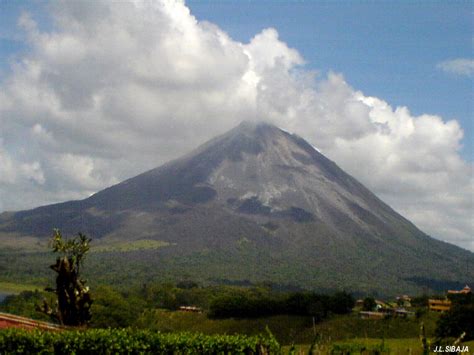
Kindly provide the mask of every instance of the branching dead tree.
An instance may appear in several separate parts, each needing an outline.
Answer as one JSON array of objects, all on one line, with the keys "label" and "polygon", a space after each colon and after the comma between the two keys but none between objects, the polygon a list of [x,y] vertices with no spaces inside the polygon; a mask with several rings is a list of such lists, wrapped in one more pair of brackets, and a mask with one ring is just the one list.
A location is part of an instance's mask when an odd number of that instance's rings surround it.
[{"label": "branching dead tree", "polygon": [[53,252],[61,255],[57,257],[55,264],[49,267],[57,273],[56,282],[56,288],[46,288],[45,290],[56,294],[57,300],[53,308],[45,299],[42,305],[37,308],[63,325],[74,326],[85,326],[91,318],[90,309],[92,302],[88,286],[85,285],[86,281],[80,278],[80,271],[85,257],[90,247],[89,245],[91,240],[81,233],[76,237],[72,239],[64,240],[59,230],[55,229],[51,244]]}]

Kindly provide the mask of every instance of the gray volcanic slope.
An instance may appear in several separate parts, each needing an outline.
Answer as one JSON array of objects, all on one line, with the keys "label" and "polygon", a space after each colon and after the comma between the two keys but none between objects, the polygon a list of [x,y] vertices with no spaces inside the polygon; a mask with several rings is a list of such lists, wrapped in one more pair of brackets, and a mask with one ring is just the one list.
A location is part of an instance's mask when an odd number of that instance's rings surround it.
[{"label": "gray volcanic slope", "polygon": [[468,282],[474,280],[474,254],[462,249],[429,237],[379,199],[366,188],[301,138],[268,124],[244,122],[229,132],[210,141],[188,155],[99,192],[87,199],[40,207],[32,210],[0,214],[0,236],[31,237],[44,238],[50,236],[52,228],[58,228],[67,233],[85,232],[106,245],[124,241],[148,239],[163,241],[168,244],[148,259],[168,261],[168,268],[184,271],[198,278],[248,279],[254,281],[266,280],[312,287],[341,288],[403,291],[440,282]]}]

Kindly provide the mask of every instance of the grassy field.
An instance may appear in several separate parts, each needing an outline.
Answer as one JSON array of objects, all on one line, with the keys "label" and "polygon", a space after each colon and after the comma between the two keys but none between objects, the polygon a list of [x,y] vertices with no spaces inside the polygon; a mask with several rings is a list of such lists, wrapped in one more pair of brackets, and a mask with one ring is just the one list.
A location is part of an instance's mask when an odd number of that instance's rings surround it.
[{"label": "grassy field", "polygon": [[[419,338],[408,338],[396,339],[390,338],[382,340],[383,339],[363,338],[355,338],[342,341],[336,341],[328,343],[320,343],[313,347],[313,354],[328,354],[335,347],[351,347],[355,351],[353,353],[357,354],[361,352],[355,350],[358,348],[363,348],[370,349],[379,346],[383,343],[389,354],[394,355],[403,355],[407,354],[416,355],[420,355],[424,353]],[[283,346],[283,353],[285,354],[293,350],[295,354],[307,355],[310,348],[310,344],[298,344],[293,346],[289,345]],[[468,346],[470,351],[468,354],[472,354],[474,349],[474,341],[470,341],[461,344],[461,346]]]},{"label": "grassy field", "polygon": [[[364,339],[358,338],[350,339],[344,341],[338,341],[327,343],[317,343],[313,348],[314,354],[328,354],[333,347],[351,347],[354,349],[361,348],[370,349],[374,347],[379,346],[383,343],[384,348],[388,350],[390,354],[412,354],[414,355],[423,353],[420,340],[417,338],[391,339],[380,339],[366,338]],[[307,354],[310,348],[310,344],[300,344],[293,347],[297,355],[298,354]],[[291,346],[283,346],[283,353],[287,353],[291,350]]]},{"label": "grassy field", "polygon": [[168,242],[148,239],[139,239],[141,240],[129,241],[118,242],[107,244],[92,245],[91,252],[124,252],[144,250],[150,250],[162,248],[171,245]]},{"label": "grassy field", "polygon": [[283,315],[250,319],[209,319],[204,313],[193,313],[169,311],[158,309],[145,311],[137,321],[136,326],[168,332],[173,331],[194,331],[209,334],[233,334],[238,333],[250,335],[266,332],[267,326],[281,344],[310,344],[317,335],[321,343],[332,343],[336,341],[344,341],[348,339],[403,339],[418,339],[421,321],[425,324],[427,337],[433,337],[438,314],[429,313],[424,315],[419,319],[362,320],[355,314],[340,316],[334,316],[320,323],[314,325],[310,317]]},{"label": "grassy field", "polygon": [[[375,339],[367,338],[363,339],[359,338],[355,338],[342,341],[336,341],[328,343],[322,343],[316,344],[313,348],[314,354],[328,354],[334,347],[338,347],[342,348],[347,347],[352,347],[354,355],[360,353],[360,350],[354,350],[363,348],[368,349],[374,349],[374,347],[380,347],[382,344],[389,354],[396,355],[403,355],[407,354],[416,355],[420,355],[424,353],[419,338],[393,339]],[[310,348],[310,344],[297,344],[292,346],[290,345],[283,346],[283,354],[288,354],[292,349],[296,355],[307,355]],[[460,344],[462,346],[468,346],[470,351],[466,354],[473,354],[472,350],[474,349],[474,340]]]},{"label": "grassy field", "polygon": [[[356,354],[360,353],[360,349],[375,349],[383,343],[389,354],[404,354],[421,355],[423,351],[419,337],[421,321],[425,326],[427,337],[432,339],[439,314],[433,313],[427,313],[417,319],[360,320],[356,314],[340,316],[334,316],[320,323],[313,326],[312,319],[305,317],[284,315],[252,319],[209,319],[204,313],[192,313],[161,310],[148,310],[143,314],[136,325],[140,327],[147,327],[165,332],[184,331],[201,332],[207,334],[244,334],[248,335],[265,334],[267,327],[283,347],[284,354],[307,354],[311,344],[315,338],[317,339],[314,354],[328,354],[333,347],[350,348]],[[474,349],[474,341],[462,345],[468,345],[470,349]],[[291,344],[296,344],[293,349]]]},{"label": "grassy field", "polygon": [[397,318],[381,320],[361,320],[355,312],[349,315],[333,317],[321,323],[316,325],[316,333],[320,334],[324,337],[331,337],[336,340],[351,338],[407,338],[418,337],[420,330],[420,325],[422,321],[425,326],[427,337],[433,336],[436,326],[436,322],[439,317],[438,313],[427,313],[423,315],[418,319],[414,318],[408,319]]},{"label": "grassy field", "polygon": [[36,289],[40,289],[40,290],[44,288],[44,286],[33,285],[23,284],[19,284],[17,283],[0,281],[0,292],[4,293],[15,294],[19,294],[20,292],[27,291],[33,291]]},{"label": "grassy field", "polygon": [[[142,315],[135,325],[140,328],[148,328],[165,332],[185,331],[200,332],[207,334],[238,334],[253,335],[265,333],[267,326],[281,343],[291,343],[294,338],[299,334],[307,332],[311,325],[311,321],[305,317],[284,315],[251,319],[209,319],[205,314],[201,313],[180,312],[163,310],[150,310]],[[303,339],[308,341],[309,337],[298,337],[298,339]]]}]

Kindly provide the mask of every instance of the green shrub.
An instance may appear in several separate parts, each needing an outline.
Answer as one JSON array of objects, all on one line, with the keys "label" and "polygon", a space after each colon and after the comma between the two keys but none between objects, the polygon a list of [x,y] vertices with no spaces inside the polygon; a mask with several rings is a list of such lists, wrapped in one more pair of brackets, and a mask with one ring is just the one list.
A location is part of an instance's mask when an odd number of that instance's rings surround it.
[{"label": "green shrub", "polygon": [[435,334],[438,339],[449,337],[457,338],[463,333],[465,333],[464,340],[474,340],[474,304],[471,305],[454,305],[452,309],[442,315],[438,320]]},{"label": "green shrub", "polygon": [[281,347],[272,337],[255,336],[251,337],[240,335],[220,335],[210,336],[197,333],[162,333],[145,330],[121,329],[102,329],[76,330],[57,332],[29,331],[17,329],[0,330],[0,354],[7,354],[151,354],[252,354],[279,353]]}]

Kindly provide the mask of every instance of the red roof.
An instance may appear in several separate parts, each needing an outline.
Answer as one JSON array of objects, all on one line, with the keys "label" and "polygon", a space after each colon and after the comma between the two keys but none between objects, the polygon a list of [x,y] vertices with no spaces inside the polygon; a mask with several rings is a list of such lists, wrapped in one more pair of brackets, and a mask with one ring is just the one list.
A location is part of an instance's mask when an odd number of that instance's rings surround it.
[{"label": "red roof", "polygon": [[467,284],[463,289],[458,291],[459,290],[448,290],[448,293],[451,294],[467,294],[471,293],[471,289]]},{"label": "red roof", "polygon": [[5,313],[0,312],[0,329],[11,328],[33,329],[50,330],[61,330],[62,328],[61,326],[50,323],[45,322],[32,319],[11,314]]}]

